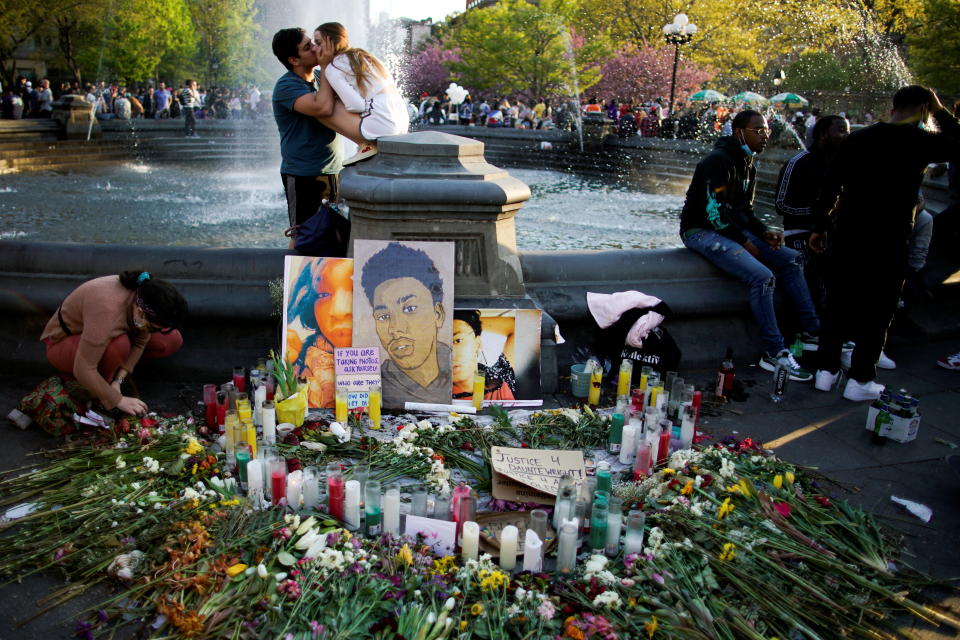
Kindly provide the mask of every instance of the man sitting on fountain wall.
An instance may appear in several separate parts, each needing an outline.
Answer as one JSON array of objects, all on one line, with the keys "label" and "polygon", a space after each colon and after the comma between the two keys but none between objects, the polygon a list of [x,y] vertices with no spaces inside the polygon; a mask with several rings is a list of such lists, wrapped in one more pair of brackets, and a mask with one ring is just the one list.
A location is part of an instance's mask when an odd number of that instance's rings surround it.
[{"label": "man sitting on fountain wall", "polygon": [[719,138],[713,151],[697,165],[681,214],[680,232],[683,243],[719,268],[749,285],[751,311],[760,330],[764,353],[758,365],[769,371],[775,370],[779,359],[787,359],[792,380],[810,381],[814,375],[800,367],[787,349],[777,323],[773,301],[776,278],[780,280],[796,311],[805,343],[814,343],[820,325],[803,274],[800,253],[784,247],[782,233],[768,229],[755,217],[753,207],[756,185],[755,156],[765,149],[769,135],[766,119],[757,111],[745,110],[736,115],[732,123],[733,135]]},{"label": "man sitting on fountain wall", "polygon": [[381,368],[383,400],[385,404],[397,404],[401,406],[404,401],[437,402],[439,398],[450,399],[452,386],[451,365],[451,347],[438,341],[438,331],[443,325],[446,313],[442,300],[444,283],[436,266],[425,252],[393,242],[372,256],[363,267],[361,284],[371,306],[378,338],[389,359],[383,362]]},{"label": "man sitting on fountain wall", "polygon": [[317,101],[318,82],[324,82],[322,75],[314,75],[314,69],[318,64],[330,62],[319,58],[318,49],[302,28],[281,29],[273,36],[272,51],[288,71],[276,81],[272,97],[273,111],[280,135],[281,159],[280,171],[288,207],[289,226],[293,227],[304,222],[317,211],[324,198],[336,202],[339,192],[338,175],[342,167],[342,149],[337,134],[321,121],[332,114],[331,107]]}]

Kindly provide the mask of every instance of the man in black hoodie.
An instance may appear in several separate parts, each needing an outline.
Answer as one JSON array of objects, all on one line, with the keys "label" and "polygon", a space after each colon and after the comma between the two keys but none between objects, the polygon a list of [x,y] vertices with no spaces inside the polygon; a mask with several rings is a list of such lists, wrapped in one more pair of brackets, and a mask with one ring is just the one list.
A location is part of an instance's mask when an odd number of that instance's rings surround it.
[{"label": "man in black hoodie", "polygon": [[[849,336],[856,341],[844,397],[856,401],[878,398],[884,386],[875,382],[876,364],[885,343],[887,330],[895,312],[908,267],[909,244],[914,224],[917,196],[927,164],[946,161],[960,156],[960,123],[941,103],[934,91],[914,84],[896,91],[889,121],[875,124],[850,135],[839,148],[812,211],[811,249],[827,252],[828,269],[826,310],[818,355],[817,390],[830,390],[839,374],[842,337]],[[938,134],[927,129],[931,114],[939,127]]]},{"label": "man in black hoodie", "polygon": [[764,351],[758,366],[773,372],[780,360],[786,360],[792,380],[809,381],[814,375],[800,367],[786,347],[778,326],[773,303],[774,288],[777,278],[795,308],[805,342],[814,343],[820,325],[804,279],[799,252],[783,247],[783,234],[769,229],[754,216],[753,205],[756,183],[754,156],[765,149],[769,134],[765,118],[757,111],[745,110],[736,115],[732,123],[732,136],[721,137],[716,143],[716,148],[697,165],[681,215],[680,233],[685,246],[700,254],[716,266],[750,286],[750,306],[761,333]]}]

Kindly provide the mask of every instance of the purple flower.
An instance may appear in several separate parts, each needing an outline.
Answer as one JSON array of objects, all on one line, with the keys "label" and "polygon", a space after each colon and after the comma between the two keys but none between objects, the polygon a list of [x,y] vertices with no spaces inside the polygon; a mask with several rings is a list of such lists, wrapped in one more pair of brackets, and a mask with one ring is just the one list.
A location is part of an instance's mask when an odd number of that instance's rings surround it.
[{"label": "purple flower", "polygon": [[349,567],[348,571],[355,574],[359,575],[364,572],[364,568],[357,562],[355,562]]},{"label": "purple flower", "polygon": [[658,573],[654,572],[651,577],[654,581],[661,585],[662,585],[666,582],[665,581],[662,575]]},{"label": "purple flower", "polygon": [[104,622],[107,621],[108,617],[107,612],[102,609],[97,611],[97,617],[100,622]]},{"label": "purple flower", "polygon": [[86,640],[94,640],[93,629],[93,625],[84,621],[77,621],[75,627],[75,635]]},{"label": "purple flower", "polygon": [[311,630],[311,637],[314,639],[318,638],[318,636],[324,633],[325,629],[324,625],[319,623],[315,619],[309,622]]},{"label": "purple flower", "polygon": [[340,536],[340,532],[332,532],[327,535],[327,546],[334,546],[339,540]]},{"label": "purple flower", "polygon": [[120,540],[120,543],[125,546],[131,547],[135,546],[136,542],[135,538],[131,536],[126,536]]},{"label": "purple flower", "polygon": [[362,548],[362,544],[361,540],[357,537],[353,537],[350,542],[354,549],[358,550]]}]

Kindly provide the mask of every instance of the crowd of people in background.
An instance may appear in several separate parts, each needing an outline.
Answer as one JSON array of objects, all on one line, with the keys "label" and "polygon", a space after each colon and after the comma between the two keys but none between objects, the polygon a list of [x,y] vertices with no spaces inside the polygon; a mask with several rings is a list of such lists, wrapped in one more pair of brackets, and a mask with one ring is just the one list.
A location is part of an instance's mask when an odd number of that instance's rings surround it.
[{"label": "crowd of people in background", "polygon": [[2,118],[9,119],[33,118],[49,118],[53,111],[53,102],[64,95],[79,95],[95,106],[96,117],[101,120],[142,118],[152,119],[187,118],[188,109],[196,119],[257,119],[271,114],[270,96],[261,92],[256,84],[247,84],[237,87],[194,87],[195,92],[185,93],[186,83],[179,87],[160,81],[155,84],[147,82],[130,85],[101,81],[80,86],[77,82],[62,82],[54,89],[47,78],[34,82],[21,75],[13,85],[4,88],[2,102]]}]

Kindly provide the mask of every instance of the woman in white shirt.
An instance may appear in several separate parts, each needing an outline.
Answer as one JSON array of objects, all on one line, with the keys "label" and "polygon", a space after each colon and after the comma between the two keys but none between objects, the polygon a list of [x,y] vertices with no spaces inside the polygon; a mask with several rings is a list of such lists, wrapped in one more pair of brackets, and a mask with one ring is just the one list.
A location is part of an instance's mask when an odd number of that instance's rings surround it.
[{"label": "woman in white shirt", "polygon": [[314,34],[315,44],[321,51],[320,59],[331,59],[322,72],[325,79],[316,97],[318,101],[328,100],[333,103],[333,113],[323,123],[361,146],[358,154],[344,163],[348,165],[376,154],[376,140],[380,137],[407,133],[409,126],[409,118],[405,100],[401,96],[391,75],[377,58],[363,49],[350,47],[346,29],[340,23],[330,22],[318,26]]}]

